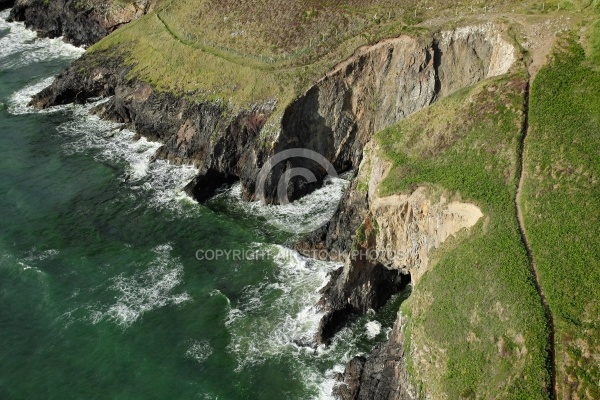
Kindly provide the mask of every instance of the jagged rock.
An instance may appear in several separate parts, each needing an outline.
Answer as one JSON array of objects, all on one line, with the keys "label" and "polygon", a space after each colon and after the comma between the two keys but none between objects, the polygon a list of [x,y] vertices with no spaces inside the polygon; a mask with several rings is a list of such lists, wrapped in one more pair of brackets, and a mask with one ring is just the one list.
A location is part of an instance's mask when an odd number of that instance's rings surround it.
[{"label": "jagged rock", "polygon": [[[370,48],[359,51],[356,56],[340,64],[317,84],[319,95],[312,93],[312,97],[317,99],[321,109],[312,117],[313,125],[320,123],[333,128],[332,132],[338,132],[339,138],[332,137],[328,141],[341,144],[334,147],[336,155],[344,156],[344,160],[355,168],[363,161],[363,151],[375,133],[398,122],[407,116],[460,89],[489,77],[505,74],[515,61],[515,51],[513,46],[503,39],[500,27],[489,24],[483,26],[469,27],[441,33],[426,45],[404,38],[386,40]],[[328,224],[302,240],[297,247],[302,253],[309,254],[313,249],[332,248],[338,253],[348,251],[352,245],[352,236],[365,217],[368,209],[368,195],[359,191],[355,181],[349,194],[344,197],[338,210]],[[305,114],[296,126],[296,131],[304,132],[310,116]],[[348,124],[344,115],[352,120],[351,129],[344,129]],[[319,126],[318,131],[328,133],[327,129]],[[338,166],[343,163],[333,157]],[[332,98],[337,108],[331,106]],[[349,132],[342,136],[339,132]]]},{"label": "jagged rock", "polygon": [[334,389],[334,395],[338,398],[344,400],[411,400],[417,398],[416,391],[410,382],[406,368],[406,356],[404,342],[404,334],[402,330],[403,318],[398,318],[387,342],[379,344],[367,357],[359,356],[352,359],[346,366],[344,373],[338,376],[338,384]]},{"label": "jagged rock", "polygon": [[9,21],[23,21],[27,27],[37,31],[40,36],[51,37],[63,37],[66,41],[78,46],[87,46],[95,43],[119,27],[143,15],[151,9],[151,4],[149,0],[143,0],[132,2],[88,2],[77,0],[54,0],[50,1],[32,0],[11,0],[14,5],[9,16]]},{"label": "jagged rock", "polygon": [[321,292],[322,296],[318,306],[322,310],[326,312],[322,318],[319,325],[316,338],[317,343],[327,343],[347,322],[352,315],[365,314],[369,309],[378,310],[389,300],[391,296],[401,291],[410,283],[410,276],[401,273],[397,270],[389,270],[380,264],[368,262],[365,255],[359,255],[351,261],[348,267],[340,268],[332,273],[330,280]]},{"label": "jagged rock", "polygon": [[361,385],[361,376],[364,370],[365,364],[367,360],[364,356],[357,356],[350,360],[346,365],[344,373],[339,375],[336,380],[342,384],[334,386],[334,395],[339,398],[345,400],[353,400],[357,398]]}]

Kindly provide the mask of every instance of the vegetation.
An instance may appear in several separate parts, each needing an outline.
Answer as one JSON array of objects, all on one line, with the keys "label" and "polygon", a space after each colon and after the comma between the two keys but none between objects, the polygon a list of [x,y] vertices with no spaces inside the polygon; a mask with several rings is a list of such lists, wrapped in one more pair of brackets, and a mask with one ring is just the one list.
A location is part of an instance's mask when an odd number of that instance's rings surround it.
[{"label": "vegetation", "polygon": [[125,62],[133,66],[129,76],[139,78],[150,83],[159,90],[180,93],[192,93],[205,99],[218,99],[227,100],[234,97],[240,103],[248,104],[278,97],[285,99],[290,97],[289,86],[284,83],[285,74],[275,74],[248,66],[234,63],[214,52],[197,49],[177,40],[164,26],[155,13],[146,16],[109,36],[92,47],[90,51],[99,51],[117,47],[125,58]]},{"label": "vegetation", "polygon": [[[590,0],[546,1],[543,12],[536,1],[503,0],[490,5],[483,1],[451,0],[446,1],[430,0],[350,0],[346,1],[284,0],[224,0],[165,0],[157,3],[154,11],[118,30],[91,48],[91,51],[119,48],[126,62],[134,66],[130,76],[147,81],[160,90],[182,93],[204,100],[219,100],[241,106],[246,106],[266,100],[277,99],[283,106],[305,90],[337,63],[347,58],[360,46],[375,42],[380,39],[404,34],[421,35],[444,26],[451,26],[464,19],[490,18],[486,13],[495,18],[502,12],[544,13],[555,12],[560,2],[562,10],[577,10]],[[426,25],[427,29],[420,22],[438,17],[444,17]]]},{"label": "vegetation", "polygon": [[517,71],[507,76],[493,79],[463,90],[406,119],[395,127],[380,132],[377,136],[383,156],[392,161],[393,167],[381,186],[382,195],[407,192],[422,184],[443,191],[457,199],[478,204],[485,216],[471,231],[445,245],[434,254],[432,267],[415,286],[412,296],[403,306],[405,314],[411,315],[407,345],[412,343],[410,367],[418,387],[428,393],[446,393],[448,398],[549,398],[550,377],[548,335],[543,308],[532,277],[525,248],[520,236],[514,201],[519,177],[519,158],[524,117],[524,97],[528,76],[524,71]]},{"label": "vegetation", "polygon": [[523,196],[523,204],[528,235],[543,287],[555,319],[559,398],[600,398],[600,305],[598,298],[600,291],[600,247],[597,242],[600,235],[600,96],[600,61],[598,51],[600,40],[599,22],[595,22],[588,31],[587,43],[588,55],[573,35],[564,38],[554,53],[551,62],[540,71],[534,83],[531,97],[530,130],[526,143],[526,178]]},{"label": "vegetation", "polygon": [[227,48],[228,52],[240,54],[249,59],[292,65],[309,64],[349,41],[353,51],[360,44],[371,42],[408,31],[422,21],[441,16],[459,18],[489,13],[512,12],[550,12],[558,9],[560,5],[564,9],[578,9],[591,1],[548,1],[542,2],[505,0],[496,2],[453,0],[444,1],[432,0],[348,0],[344,1],[288,0],[253,0],[249,1],[231,0],[217,1],[175,0],[163,8],[162,19],[180,35],[199,44],[209,43],[216,47]]}]

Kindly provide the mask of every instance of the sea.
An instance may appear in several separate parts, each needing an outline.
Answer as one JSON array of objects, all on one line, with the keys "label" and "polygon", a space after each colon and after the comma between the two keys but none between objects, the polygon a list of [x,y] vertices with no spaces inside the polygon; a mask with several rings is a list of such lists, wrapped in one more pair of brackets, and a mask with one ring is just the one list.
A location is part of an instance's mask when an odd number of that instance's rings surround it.
[{"label": "sea", "polygon": [[86,105],[66,105],[39,111],[28,106],[28,101],[85,51],[57,39],[39,38],[21,23],[7,23],[8,10],[0,13],[0,399],[331,399],[336,375],[352,357],[369,352],[388,335],[405,293],[395,296],[383,310],[357,318],[339,333],[329,346],[315,346],[312,339],[321,315],[315,307],[329,273],[342,265],[305,258],[291,249],[299,234],[272,223],[266,216],[276,213],[287,227],[298,227],[298,233],[309,223],[312,210],[326,202],[338,202],[349,182],[341,177],[299,202],[276,207],[242,201],[240,184],[225,189],[205,204],[197,204],[182,190],[198,171],[191,166],[177,166],[152,158],[160,144],[140,139],[123,125],[101,120],[89,112],[101,99]]}]

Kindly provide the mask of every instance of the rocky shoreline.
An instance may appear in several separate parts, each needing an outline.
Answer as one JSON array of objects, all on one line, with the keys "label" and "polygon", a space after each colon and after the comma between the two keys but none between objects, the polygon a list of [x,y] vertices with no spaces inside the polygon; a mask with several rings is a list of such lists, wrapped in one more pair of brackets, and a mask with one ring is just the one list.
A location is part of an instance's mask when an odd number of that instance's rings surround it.
[{"label": "rocky shoreline", "polygon": [[98,3],[74,0],[54,0],[50,1],[34,0],[0,0],[0,9],[12,8],[9,17],[9,21],[15,21],[24,22],[27,27],[37,32],[40,37],[63,37],[65,41],[77,46],[88,46],[95,43],[119,27],[126,24],[150,11],[153,5],[150,0],[143,0],[132,2],[108,2]]},{"label": "rocky shoreline", "polygon": [[[257,199],[257,174],[270,157],[286,149],[307,148],[325,156],[339,173],[352,169],[358,172],[332,220],[297,244],[297,250],[310,257],[318,249],[335,250],[337,254],[354,254],[341,259],[346,265],[332,274],[318,305],[324,314],[315,342],[327,343],[353,316],[378,309],[410,282],[417,282],[428,266],[428,252],[459,231],[473,226],[482,215],[477,207],[436,197],[419,187],[412,193],[391,198],[379,198],[378,187],[389,170],[389,164],[379,158],[372,135],[459,89],[487,78],[507,72],[515,58],[513,47],[503,39],[502,28],[490,24],[441,33],[427,40],[399,37],[357,50],[354,56],[338,65],[306,92],[290,104],[279,104],[275,101],[243,106],[216,101],[193,100],[193,93],[159,93],[148,83],[129,77],[130,68],[123,61],[124,55],[116,51],[87,53],[56,79],[53,84],[33,98],[32,105],[41,108],[74,102],[83,103],[98,97],[112,97],[94,111],[103,117],[128,124],[142,136],[163,143],[155,157],[180,164],[194,164],[201,172],[185,189],[199,202],[209,198],[222,186],[241,181],[244,197],[249,200]],[[388,340],[366,357],[357,357],[349,362],[336,390],[336,396],[343,399],[412,399],[418,397],[408,378],[402,318],[398,317]],[[18,0],[9,17],[23,22],[43,35],[60,36],[77,45],[89,45],[123,24],[152,9],[149,3],[124,8],[107,19],[99,18],[100,10],[81,11],[71,2],[32,3]],[[279,178],[294,168],[308,168],[322,181],[326,173],[309,160],[292,159],[273,169],[265,188],[265,201],[275,203]],[[277,137],[272,143],[266,143],[262,130],[279,107],[284,107]],[[320,183],[310,185],[296,178],[288,189],[290,199],[297,199],[315,189]],[[374,249],[376,256],[367,256]]]}]

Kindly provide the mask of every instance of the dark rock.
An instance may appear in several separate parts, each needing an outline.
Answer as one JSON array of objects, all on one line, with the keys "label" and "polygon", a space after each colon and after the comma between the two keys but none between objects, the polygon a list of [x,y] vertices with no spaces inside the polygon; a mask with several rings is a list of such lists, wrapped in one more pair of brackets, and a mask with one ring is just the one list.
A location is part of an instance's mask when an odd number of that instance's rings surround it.
[{"label": "dark rock", "polygon": [[350,360],[346,366],[344,373],[339,375],[336,380],[342,384],[334,386],[334,395],[338,398],[345,400],[353,400],[357,398],[361,383],[361,376],[364,370],[364,366],[368,359],[363,356],[357,356]]},{"label": "dark rock", "polygon": [[404,275],[398,270],[390,270],[380,264],[370,262],[361,254],[345,266],[333,272],[327,285],[321,290],[322,296],[317,307],[326,312],[320,322],[317,332],[316,339],[317,343],[328,343],[331,339],[349,320],[350,316],[363,314],[372,309],[376,311],[386,304],[391,297],[405,288],[410,282],[410,275]]},{"label": "dark rock", "polygon": [[15,0],[0,0],[0,11],[10,8],[14,6]]},{"label": "dark rock", "polygon": [[[107,119],[128,124],[142,136],[163,143],[154,158],[167,160],[176,164],[192,164],[199,168],[200,174],[186,188],[187,192],[199,201],[208,200],[220,186],[241,180],[249,198],[253,195],[252,190],[259,166],[269,153],[260,140],[259,134],[274,108],[274,103],[258,104],[249,109],[234,111],[220,102],[196,101],[171,93],[157,92],[147,83],[126,79],[130,68],[123,64],[118,53],[94,52],[85,55],[59,76],[52,85],[33,97],[31,104],[40,108],[73,102],[82,103],[98,97],[114,96],[109,100],[95,108],[94,112]],[[274,192],[274,187],[268,189]]]},{"label": "dark rock", "polygon": [[415,391],[410,382],[406,368],[406,358],[404,342],[404,334],[401,329],[403,321],[399,318],[396,322],[388,340],[378,345],[367,357],[361,356],[353,358],[346,366],[344,373],[338,377],[339,384],[335,386],[334,391],[336,398],[344,400],[407,400],[417,398]]},{"label": "dark rock", "polygon": [[13,7],[9,16],[9,21],[23,21],[27,27],[36,31],[43,37],[58,37],[63,36],[66,41],[78,46],[88,46],[95,43],[122,25],[145,14],[150,8],[150,1],[124,3],[107,1],[103,3],[92,2],[88,3],[78,0],[53,0],[49,1],[37,0],[8,0],[13,2]]},{"label": "dark rock", "polygon": [[[326,261],[344,261],[348,258],[353,247],[354,234],[365,219],[368,213],[368,201],[366,193],[363,193],[356,188],[358,182],[354,180],[349,190],[347,190],[341,200],[337,210],[330,221],[320,228],[300,239],[296,244],[296,250],[307,257],[320,258]],[[320,251],[327,248],[326,252]]]}]

